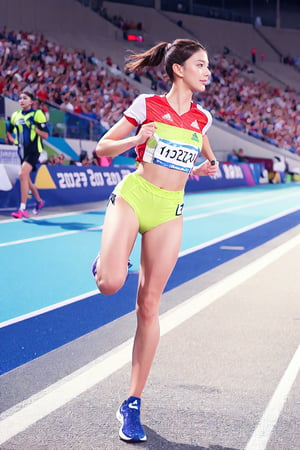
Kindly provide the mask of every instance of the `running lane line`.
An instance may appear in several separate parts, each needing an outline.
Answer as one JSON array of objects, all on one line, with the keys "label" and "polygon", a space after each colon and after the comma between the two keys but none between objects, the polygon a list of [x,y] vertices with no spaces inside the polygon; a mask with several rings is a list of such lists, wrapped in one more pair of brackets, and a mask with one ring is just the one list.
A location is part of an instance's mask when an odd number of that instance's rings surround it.
[{"label": "running lane line", "polygon": [[[75,398],[102,381],[131,361],[131,356],[133,339],[132,338],[71,374],[4,412],[0,416],[0,444],[2,444]],[[163,336],[219,299],[231,290],[250,278],[289,251],[300,245],[300,233],[298,235],[236,272],[230,275],[214,285],[173,308],[160,316],[161,336]],[[299,348],[295,357],[292,362],[292,369],[288,368],[285,376],[279,386],[275,399],[271,401],[271,409],[275,405],[283,406],[285,399],[292,385],[291,381],[295,378],[299,368]],[[267,432],[264,436],[261,447],[249,446],[246,450],[263,450],[268,440],[277,419],[269,420],[269,406],[265,415],[268,423]],[[277,410],[278,417],[281,411]],[[261,422],[264,426],[264,417]]]},{"label": "running lane line", "polygon": [[[273,198],[272,200],[268,199],[260,200],[262,201],[249,202],[245,204],[230,207],[219,210],[188,216],[183,217],[184,222],[190,221],[221,214],[242,209],[249,208],[249,206],[254,206],[272,202],[278,202],[279,199],[283,199],[296,196],[297,195],[292,194],[292,195]],[[42,236],[28,238],[19,240],[0,243],[0,247],[6,247],[14,245],[24,244],[42,240],[49,239],[76,234],[78,233],[94,231],[103,229],[103,225],[97,226],[79,230],[74,230],[50,234]],[[275,218],[280,217],[299,210],[299,204],[293,207],[267,218],[262,220],[265,222],[269,222]],[[253,223],[253,227],[255,227],[257,223]],[[257,222],[260,223],[261,221]]]},{"label": "running lane line", "polygon": [[[178,259],[182,257],[205,248],[209,246],[238,235],[270,222],[297,211],[298,211],[299,207],[293,208],[259,221],[229,233],[227,233],[193,247],[180,251]],[[97,294],[100,292],[96,289],[68,299],[63,300],[48,306],[17,317],[0,322],[0,329],[16,323],[48,312],[76,302]],[[243,250],[243,247],[230,247],[222,246],[225,249]],[[80,230],[79,232],[89,231],[87,230]],[[103,229],[102,225],[99,229]],[[79,231],[75,231],[76,234]]]},{"label": "running lane line", "polygon": [[[0,416],[0,444],[2,444],[83,393],[111,375],[131,361],[133,337],[122,344],[71,374],[4,412]],[[250,278],[289,251],[300,245],[300,234],[248,265],[205,290],[173,308],[160,316],[161,336],[165,335],[222,297],[227,293]],[[266,440],[268,440],[274,424],[270,423]],[[250,446],[247,450],[252,450],[255,448]],[[285,389],[286,396],[289,389]],[[266,447],[260,447],[261,450]]]},{"label": "running lane line", "polygon": [[265,450],[273,429],[277,422],[285,402],[296,378],[300,370],[300,344],[292,359],[266,408],[262,417],[245,449],[246,450]]}]

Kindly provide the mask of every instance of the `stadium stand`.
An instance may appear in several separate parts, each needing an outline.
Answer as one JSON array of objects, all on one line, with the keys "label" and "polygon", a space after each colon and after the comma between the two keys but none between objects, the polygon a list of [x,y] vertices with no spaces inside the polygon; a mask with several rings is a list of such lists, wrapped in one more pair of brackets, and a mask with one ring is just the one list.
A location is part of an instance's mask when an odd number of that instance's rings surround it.
[{"label": "stadium stand", "polygon": [[[128,50],[143,49],[161,40],[171,41],[179,37],[195,37],[205,44],[211,54],[214,81],[220,88],[217,94],[209,86],[206,95],[199,100],[214,113],[215,117],[221,122],[214,136],[227,134],[227,152],[236,147],[243,147],[248,154],[259,151],[263,157],[269,157],[272,150],[286,156],[286,150],[290,151],[291,164],[298,164],[299,142],[299,72],[293,67],[282,63],[281,56],[296,51],[289,33],[285,32],[287,47],[277,37],[281,31],[261,26],[259,32],[251,25],[188,15],[184,15],[183,25],[178,26],[179,13],[165,12],[139,6],[104,1],[105,18],[103,12],[93,10],[74,0],[67,0],[63,3],[56,0],[37,2],[30,0],[25,4],[19,0],[13,14],[11,3],[4,0],[0,23],[7,31],[28,29],[32,34],[49,41],[54,49],[64,53],[66,60],[80,61],[85,54],[89,63],[83,67],[90,77],[89,82],[94,88],[93,72],[101,73],[106,85],[102,86],[93,102],[87,100],[88,95],[77,86],[76,95],[71,96],[71,109],[64,113],[68,119],[69,129],[73,129],[74,137],[95,138],[105,131],[120,115],[128,103],[139,91],[150,92],[153,87],[153,76],[129,78],[120,69],[124,63],[124,57]],[[142,24],[144,42],[125,42],[121,28],[110,19],[118,15],[126,21]],[[84,131],[75,124],[81,113],[90,114],[99,125],[92,134],[88,132],[83,136]],[[70,77],[58,81],[61,96],[70,99]],[[253,46],[265,57],[251,66],[250,51]],[[50,98],[50,103],[60,108],[64,99]],[[115,86],[125,90],[127,97],[116,95]],[[34,87],[42,92],[45,88],[45,80]],[[219,146],[224,139],[215,137],[211,142]],[[162,79],[157,79],[158,90],[163,91]],[[253,98],[257,98],[258,110],[253,110]],[[59,135],[59,119],[53,129]],[[5,93],[14,100],[14,93]],[[224,48],[228,50],[229,55],[224,55]],[[299,32],[293,30],[293,34],[299,36]],[[267,103],[270,111],[264,111]],[[248,135],[241,137],[241,131]],[[50,116],[57,115],[52,110]],[[113,79],[113,86],[109,86]]]}]

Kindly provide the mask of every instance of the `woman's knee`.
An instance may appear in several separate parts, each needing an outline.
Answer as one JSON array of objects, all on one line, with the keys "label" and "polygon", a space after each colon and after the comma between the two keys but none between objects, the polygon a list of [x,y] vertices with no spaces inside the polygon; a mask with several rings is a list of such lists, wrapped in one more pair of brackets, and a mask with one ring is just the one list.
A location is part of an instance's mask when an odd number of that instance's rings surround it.
[{"label": "woman's knee", "polygon": [[20,183],[21,182],[27,180],[28,180],[29,176],[27,172],[21,171],[19,174]]},{"label": "woman's knee", "polygon": [[152,322],[152,321],[157,319],[159,312],[159,307],[161,296],[161,294],[149,293],[150,294],[141,295],[138,297],[137,308],[137,314],[140,320],[144,322]]},{"label": "woman's knee", "polygon": [[99,290],[103,295],[110,295],[114,294],[120,290],[124,284],[126,279],[126,274],[125,276],[121,274],[109,274],[108,276],[98,275],[96,272],[95,280]]}]

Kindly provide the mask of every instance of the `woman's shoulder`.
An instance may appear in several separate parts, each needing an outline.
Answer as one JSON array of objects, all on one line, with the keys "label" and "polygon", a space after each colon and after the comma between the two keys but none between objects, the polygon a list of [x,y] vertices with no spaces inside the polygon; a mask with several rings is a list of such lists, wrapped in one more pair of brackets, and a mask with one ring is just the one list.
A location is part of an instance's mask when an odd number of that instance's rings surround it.
[{"label": "woman's shoulder", "polygon": [[42,109],[36,108],[38,109],[33,110],[34,114],[34,119],[36,120],[45,121],[47,120],[45,114]]},{"label": "woman's shoulder", "polygon": [[163,95],[154,94],[150,93],[141,93],[136,97],[134,101],[144,101],[149,99],[158,100],[164,97]]},{"label": "woman's shoulder", "polygon": [[163,100],[163,96],[162,96],[155,94],[139,94],[134,100],[127,110],[125,111],[125,115],[130,113],[133,111],[143,111],[143,115],[147,109],[147,105],[155,103],[156,105],[161,103]]},{"label": "woman's shoulder", "polygon": [[194,102],[193,104],[196,111],[197,111],[204,114],[211,119],[212,117],[212,116],[209,110],[203,107],[201,104],[197,103]]}]

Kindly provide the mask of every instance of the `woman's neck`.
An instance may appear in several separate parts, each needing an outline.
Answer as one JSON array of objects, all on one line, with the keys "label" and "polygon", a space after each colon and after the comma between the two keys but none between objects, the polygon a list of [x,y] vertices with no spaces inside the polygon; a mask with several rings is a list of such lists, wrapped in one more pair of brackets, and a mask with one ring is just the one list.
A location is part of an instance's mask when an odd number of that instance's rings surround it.
[{"label": "woman's neck", "polygon": [[183,91],[175,88],[173,84],[171,89],[166,95],[167,100],[169,104],[177,113],[177,114],[181,115],[189,111],[191,107],[192,97],[192,92],[188,90]]}]

